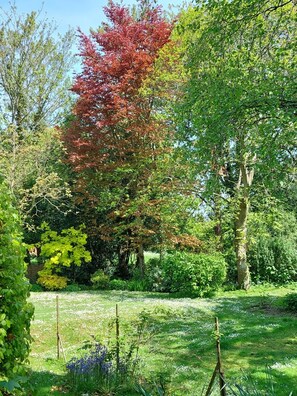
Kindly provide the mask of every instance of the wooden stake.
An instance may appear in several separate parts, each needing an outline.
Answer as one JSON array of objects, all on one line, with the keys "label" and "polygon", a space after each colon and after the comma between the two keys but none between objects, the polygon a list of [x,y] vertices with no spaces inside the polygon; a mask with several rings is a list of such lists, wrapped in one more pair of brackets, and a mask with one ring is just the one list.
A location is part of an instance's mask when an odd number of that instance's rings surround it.
[{"label": "wooden stake", "polygon": [[211,393],[215,378],[217,376],[218,372],[218,362],[213,373],[208,387],[206,392],[205,396],[209,396]]},{"label": "wooden stake", "polygon": [[60,357],[60,352],[62,352],[63,357],[65,362],[66,362],[66,358],[63,347],[62,342],[62,340],[60,336],[59,323],[60,319],[59,316],[59,298],[57,294],[56,299],[56,330],[57,348],[57,359],[61,358]]},{"label": "wooden stake", "polygon": [[119,319],[118,304],[116,304],[116,367],[117,371],[119,371],[120,359],[120,343],[119,336],[120,338],[119,325]]},{"label": "wooden stake", "polygon": [[220,342],[219,323],[217,316],[215,319],[216,344],[217,356],[217,373],[219,374],[220,394],[222,396],[227,396],[226,389],[226,385],[224,377],[224,373],[222,369],[221,357]]},{"label": "wooden stake", "polygon": [[57,348],[57,359],[61,358],[60,357],[60,342],[59,325],[59,298],[57,294],[56,299],[56,330]]}]

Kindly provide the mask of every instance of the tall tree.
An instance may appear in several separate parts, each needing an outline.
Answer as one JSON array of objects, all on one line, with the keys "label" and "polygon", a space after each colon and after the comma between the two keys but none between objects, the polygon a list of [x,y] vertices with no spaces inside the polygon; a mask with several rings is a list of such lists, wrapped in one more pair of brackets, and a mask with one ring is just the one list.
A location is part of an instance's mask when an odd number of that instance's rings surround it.
[{"label": "tall tree", "polygon": [[44,126],[53,126],[57,124],[67,109],[67,102],[70,106],[70,97],[67,91],[70,86],[69,70],[73,61],[71,50],[73,43],[73,34],[70,30],[64,36],[58,35],[56,25],[40,18],[39,13],[34,11],[25,15],[18,14],[17,8],[13,5],[8,11],[1,10],[0,43],[0,56],[1,60],[0,67],[1,117],[0,124],[1,130],[10,127],[15,127],[17,133],[21,136],[24,131],[33,131]]},{"label": "tall tree", "polygon": [[239,0],[228,2],[213,0],[191,10],[186,18],[181,30],[186,32],[188,48],[185,60],[190,77],[184,91],[184,102],[180,112],[180,138],[183,145],[195,160],[196,166],[205,194],[214,194],[232,203],[234,230],[234,241],[237,265],[238,283],[241,288],[248,288],[251,282],[247,260],[247,220],[255,190],[253,189],[256,179],[262,191],[274,182],[278,183],[284,171],[292,171],[294,160],[294,129],[296,125],[296,57],[294,50],[296,43],[296,6],[294,1],[283,2],[272,0],[262,2]]},{"label": "tall tree", "polygon": [[160,8],[151,7],[148,1],[140,2],[140,11],[133,17],[128,9],[111,1],[104,11],[110,23],[104,23],[98,31],[92,31],[89,37],[81,32],[81,54],[83,62],[83,71],[76,79],[73,90],[79,97],[74,109],[75,117],[65,132],[65,141],[67,145],[69,160],[79,177],[79,190],[93,202],[101,212],[104,207],[104,224],[100,224],[99,231],[101,238],[118,238],[119,271],[122,276],[127,276],[127,268],[130,251],[138,251],[139,265],[143,267],[143,242],[154,234],[153,227],[159,224],[158,211],[159,200],[156,191],[159,187],[153,176],[160,168],[160,155],[166,153],[166,140],[168,136],[168,129],[166,125],[154,110],[150,97],[141,91],[141,87],[152,71],[160,49],[168,42],[172,27],[162,16]]},{"label": "tall tree", "polygon": [[21,16],[14,4],[7,12],[1,8],[0,46],[0,172],[6,178],[8,185],[18,202],[18,206],[25,217],[35,212],[38,202],[58,206],[67,189],[63,179],[58,173],[58,167],[54,165],[62,153],[62,149],[57,141],[58,132],[53,129],[62,119],[63,114],[70,108],[71,96],[69,90],[70,84],[69,69],[74,60],[71,51],[74,35],[70,31],[63,36],[58,35],[54,24],[40,18],[39,13],[33,12]]}]

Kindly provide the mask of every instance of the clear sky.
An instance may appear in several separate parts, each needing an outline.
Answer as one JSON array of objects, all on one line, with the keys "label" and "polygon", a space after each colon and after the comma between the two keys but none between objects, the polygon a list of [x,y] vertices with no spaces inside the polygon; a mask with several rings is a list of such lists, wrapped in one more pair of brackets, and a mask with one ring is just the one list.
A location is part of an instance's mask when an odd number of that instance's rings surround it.
[{"label": "clear sky", "polygon": [[[86,33],[89,31],[90,27],[95,28],[99,26],[104,18],[103,7],[107,4],[107,0],[14,0],[15,3],[19,12],[26,13],[34,10],[36,11],[42,9],[42,15],[46,15],[51,21],[51,19],[55,20],[61,32],[65,32],[70,27],[75,28],[80,27],[82,31]],[[159,0],[158,4],[166,8],[171,4],[175,7],[182,4],[184,0]],[[0,0],[0,7],[8,10],[10,1],[8,0]],[[137,0],[123,0],[123,5],[128,5],[135,4]]]},{"label": "clear sky", "polygon": [[[4,10],[9,10],[11,2],[15,4],[18,12],[18,14],[25,14],[34,11],[41,11],[41,19],[47,18],[51,21],[54,21],[57,26],[57,30],[62,34],[71,28],[75,30],[79,27],[84,33],[88,33],[90,29],[99,27],[104,19],[103,7],[107,5],[108,0],[0,0],[0,7]],[[191,0],[158,0],[158,4],[167,9],[171,5],[176,12],[181,5],[190,1]],[[137,3],[137,0],[122,0],[122,4],[129,6]],[[80,72],[80,61],[77,57],[77,62],[74,66],[74,72]],[[78,39],[73,48],[73,54],[78,54]],[[121,0],[113,0],[117,3],[121,3]]]}]

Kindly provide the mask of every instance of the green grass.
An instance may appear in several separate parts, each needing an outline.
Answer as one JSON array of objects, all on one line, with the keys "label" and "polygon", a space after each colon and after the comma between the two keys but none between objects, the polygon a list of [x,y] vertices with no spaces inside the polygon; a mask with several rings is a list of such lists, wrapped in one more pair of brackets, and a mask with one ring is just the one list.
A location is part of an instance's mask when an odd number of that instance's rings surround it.
[{"label": "green grass", "polygon": [[[225,375],[228,381],[233,382],[245,373],[251,373],[260,386],[264,386],[267,365],[271,367],[271,373],[276,383],[277,396],[288,396],[291,390],[296,396],[297,382],[297,316],[284,311],[279,306],[279,299],[288,292],[297,291],[295,286],[281,288],[271,287],[256,287],[248,292],[241,291],[225,292],[212,299],[173,298],[167,294],[155,293],[109,291],[95,292],[58,292],[60,305],[60,332],[67,361],[74,356],[85,340],[90,340],[92,335],[99,335],[104,341],[109,335],[108,323],[115,315],[115,304],[119,305],[122,330],[145,309],[149,314],[150,336],[140,350],[143,363],[142,373],[147,378],[165,378],[169,390],[168,395],[177,396],[201,396],[201,390],[210,380],[216,361],[216,355],[214,335],[214,317],[218,316],[220,321],[222,357]],[[30,393],[37,396],[71,394],[62,388],[65,376],[63,359],[56,360],[56,293],[31,293],[31,300],[35,306],[35,318],[32,324],[32,334],[34,341],[30,358],[32,373],[30,381],[34,390]]]},{"label": "green grass", "polygon": [[160,259],[160,253],[148,251],[145,251],[144,254],[145,261],[146,263],[151,259]]}]

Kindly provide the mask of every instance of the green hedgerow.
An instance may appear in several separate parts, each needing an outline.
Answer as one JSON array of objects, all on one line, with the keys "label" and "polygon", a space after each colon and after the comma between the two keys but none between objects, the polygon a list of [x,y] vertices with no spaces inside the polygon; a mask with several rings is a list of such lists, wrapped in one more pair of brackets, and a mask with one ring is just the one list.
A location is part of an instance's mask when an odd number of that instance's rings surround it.
[{"label": "green hedgerow", "polygon": [[0,182],[0,383],[8,382],[23,372],[23,364],[29,353],[31,339],[30,334],[30,323],[33,313],[33,306],[26,301],[29,294],[29,285],[25,278],[25,266],[24,259],[25,251],[20,230],[20,221],[16,211],[13,206],[11,197],[7,190],[6,186]]},{"label": "green hedgerow", "polygon": [[226,276],[226,271],[227,265],[222,255],[218,254],[211,255],[199,253],[201,254],[182,252],[176,252],[171,254],[167,254],[160,262],[155,259],[149,261],[148,265],[151,274],[150,276],[153,283],[153,288],[157,291],[162,291],[166,292],[192,294],[203,296],[207,295],[219,289],[225,280]]}]

